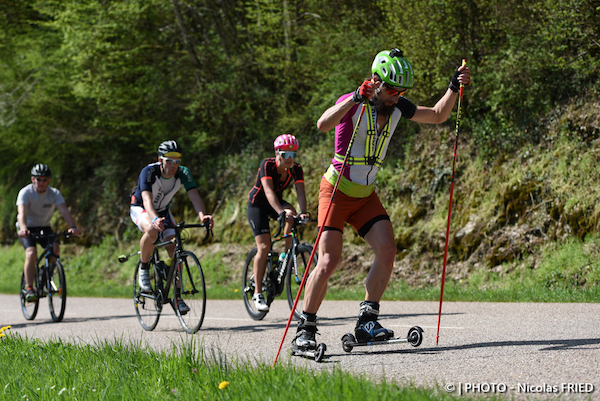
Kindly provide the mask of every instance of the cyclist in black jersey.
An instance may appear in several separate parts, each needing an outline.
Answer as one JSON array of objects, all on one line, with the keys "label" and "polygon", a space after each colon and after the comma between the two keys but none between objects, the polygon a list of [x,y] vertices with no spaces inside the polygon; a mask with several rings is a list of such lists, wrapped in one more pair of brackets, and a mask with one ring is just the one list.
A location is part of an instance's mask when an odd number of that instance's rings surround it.
[{"label": "cyclist in black jersey", "polygon": [[[165,229],[165,223],[174,224],[174,219],[169,207],[169,202],[183,185],[201,222],[208,222],[211,229],[214,224],[212,216],[207,214],[205,207],[189,170],[181,164],[182,149],[173,139],[161,143],[158,149],[158,162],[150,164],[143,169],[139,176],[137,188],[131,198],[130,215],[133,221],[143,233],[140,243],[140,253],[141,267],[139,277],[139,284],[142,291],[151,292],[149,273],[149,260],[154,250],[154,242],[160,233],[164,242],[174,237],[174,229]],[[179,305],[179,310],[183,312],[187,307],[179,297],[176,301]],[[170,257],[172,257],[174,250],[174,244],[166,247]]]},{"label": "cyclist in black jersey", "polygon": [[[277,137],[274,143],[275,157],[266,158],[262,161],[258,170],[256,181],[248,196],[247,216],[255,238],[258,253],[254,259],[253,271],[256,283],[261,283],[265,272],[267,258],[271,245],[271,240],[269,224],[269,218],[276,219],[285,211],[286,219],[285,232],[289,234],[296,212],[295,208],[283,199],[282,192],[294,182],[302,218],[308,218],[303,172],[301,165],[294,161],[300,144],[294,135],[284,134]],[[261,286],[257,284],[253,300],[257,309],[262,312],[268,311],[269,307],[266,303]],[[291,237],[285,241],[287,249],[291,244]]]}]

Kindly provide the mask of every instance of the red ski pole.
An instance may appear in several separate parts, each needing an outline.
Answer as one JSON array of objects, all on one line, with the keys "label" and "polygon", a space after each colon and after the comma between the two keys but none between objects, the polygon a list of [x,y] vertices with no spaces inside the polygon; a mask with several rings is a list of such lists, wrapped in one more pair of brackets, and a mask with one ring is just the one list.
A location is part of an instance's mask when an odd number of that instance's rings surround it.
[{"label": "red ski pole", "polygon": [[[315,246],[313,248],[297,294],[282,338],[273,364],[273,368],[277,362],[279,356],[295,311],[298,302],[307,279],[310,267],[314,258],[314,255],[318,247],[319,241],[324,228],[323,224],[319,229],[315,242]],[[362,105],[360,114],[347,149],[343,163],[332,192],[331,198],[324,217],[324,222],[326,221],[331,209],[341,177],[344,171],[356,134],[359,125],[360,125],[365,109],[366,103],[363,103]]]},{"label": "red ski pole", "polygon": [[[442,276],[441,283],[441,290],[439,308],[437,329],[436,338],[436,345],[438,344],[443,297],[444,289],[448,247],[449,241],[449,236],[451,217],[453,194],[455,175],[455,169],[456,165],[459,130],[464,85],[460,84],[456,126],[454,151],[451,184],[450,191],[449,208],[446,234]],[[464,67],[466,64],[466,59],[463,59],[462,64]]]}]

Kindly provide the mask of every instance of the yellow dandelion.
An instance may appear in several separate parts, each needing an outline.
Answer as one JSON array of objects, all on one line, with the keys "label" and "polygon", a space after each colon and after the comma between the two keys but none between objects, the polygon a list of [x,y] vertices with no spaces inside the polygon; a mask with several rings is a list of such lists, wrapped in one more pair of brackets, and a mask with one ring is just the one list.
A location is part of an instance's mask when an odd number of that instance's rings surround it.
[{"label": "yellow dandelion", "polygon": [[7,336],[4,334],[4,333],[0,333],[0,338]]},{"label": "yellow dandelion", "polygon": [[218,388],[221,390],[225,389],[229,384],[229,382],[227,381],[223,381],[219,384]]}]

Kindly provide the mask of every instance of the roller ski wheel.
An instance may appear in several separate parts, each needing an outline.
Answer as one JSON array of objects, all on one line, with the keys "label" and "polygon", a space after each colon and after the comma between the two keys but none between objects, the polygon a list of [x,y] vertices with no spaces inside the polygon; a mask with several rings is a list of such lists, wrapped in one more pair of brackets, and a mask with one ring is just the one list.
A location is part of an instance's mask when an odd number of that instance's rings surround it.
[{"label": "roller ski wheel", "polygon": [[302,356],[308,358],[313,359],[317,362],[321,362],[324,357],[327,348],[325,343],[321,343],[314,349],[308,349],[304,350],[300,349],[292,349],[292,355],[297,356]]},{"label": "roller ski wheel", "polygon": [[416,347],[420,346],[423,340],[423,332],[422,328],[418,326],[415,326],[410,329],[409,330],[407,337],[408,342],[414,347]]},{"label": "roller ski wheel", "polygon": [[342,347],[345,352],[350,353],[354,347],[363,346],[368,346],[389,344],[402,343],[408,343],[414,347],[420,346],[423,340],[423,329],[417,325],[409,329],[408,334],[406,338],[399,337],[386,340],[374,341],[357,341],[354,335],[350,333],[345,334],[342,338]]},{"label": "roller ski wheel", "polygon": [[346,333],[342,338],[342,346],[344,351],[348,353],[350,353],[351,352],[353,348],[353,344],[357,342],[353,334],[349,333]]}]

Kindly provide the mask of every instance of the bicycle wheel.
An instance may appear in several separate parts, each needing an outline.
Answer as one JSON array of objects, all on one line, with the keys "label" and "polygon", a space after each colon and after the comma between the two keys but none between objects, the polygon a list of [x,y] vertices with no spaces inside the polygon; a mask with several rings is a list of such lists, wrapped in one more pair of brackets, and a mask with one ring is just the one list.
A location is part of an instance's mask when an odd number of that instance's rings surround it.
[{"label": "bicycle wheel", "polygon": [[[24,273],[22,273],[20,294],[20,298],[21,302],[22,312],[24,316],[27,320],[33,320],[36,316],[38,310],[39,304],[39,296],[36,301],[32,302],[27,302],[26,299],[27,286],[26,283]],[[37,285],[34,285],[37,294]],[[37,267],[36,269],[36,278],[37,276]]]},{"label": "bicycle wheel", "polygon": [[[176,278],[174,281],[175,298],[173,302],[176,314],[183,328],[190,334],[196,333],[202,325],[205,313],[206,303],[206,293],[204,275],[200,263],[197,258],[192,252],[185,251],[177,255],[173,263],[177,262]],[[187,307],[187,309],[176,300],[178,293]]]},{"label": "bicycle wheel", "polygon": [[[303,243],[298,245],[296,249],[296,263],[294,263],[292,259],[286,273],[286,289],[289,307],[291,311],[293,306],[305,272],[308,265],[309,259],[313,249],[312,246]],[[294,312],[295,319],[299,319],[303,309],[302,307],[303,303],[302,297],[300,298]],[[317,265],[317,257],[315,253],[313,260],[312,269]]]},{"label": "bicycle wheel", "polygon": [[[243,289],[242,294],[244,301],[245,308],[252,319],[257,320],[261,320],[266,316],[267,312],[258,311],[252,299],[256,287],[253,270],[254,259],[257,253],[257,249],[255,248],[248,253],[243,271],[242,286]],[[266,271],[262,283],[262,288],[267,288],[268,282],[268,274]]]},{"label": "bicycle wheel", "polygon": [[157,325],[162,309],[162,291],[157,289],[155,266],[152,262],[149,270],[152,292],[150,293],[142,293],[138,281],[138,276],[141,264],[141,260],[138,260],[134,273],[133,284],[133,298],[135,310],[140,324],[145,330],[152,331]]},{"label": "bicycle wheel", "polygon": [[50,267],[48,277],[46,283],[42,283],[39,285],[46,285],[48,292],[49,309],[53,321],[58,322],[62,321],[65,312],[67,297],[66,279],[64,269],[60,261],[56,260]]}]

